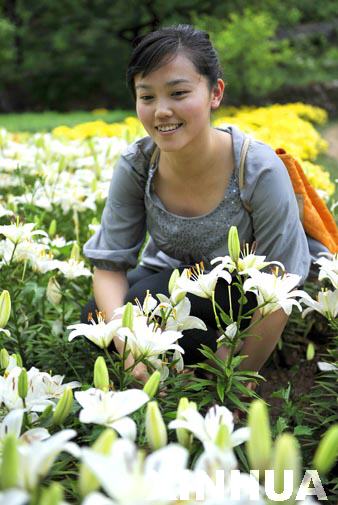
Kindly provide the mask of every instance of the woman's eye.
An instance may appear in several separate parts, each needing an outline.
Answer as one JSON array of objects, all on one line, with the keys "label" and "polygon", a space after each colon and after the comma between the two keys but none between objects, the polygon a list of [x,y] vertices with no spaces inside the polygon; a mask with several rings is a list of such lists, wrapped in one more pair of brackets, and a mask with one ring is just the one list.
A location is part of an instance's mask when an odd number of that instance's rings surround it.
[{"label": "woman's eye", "polygon": [[172,95],[175,96],[182,96],[188,93],[187,91],[175,91],[177,92],[173,92]]},{"label": "woman's eye", "polygon": [[150,95],[146,95],[144,96],[138,97],[143,101],[148,101],[152,99],[154,97]]}]

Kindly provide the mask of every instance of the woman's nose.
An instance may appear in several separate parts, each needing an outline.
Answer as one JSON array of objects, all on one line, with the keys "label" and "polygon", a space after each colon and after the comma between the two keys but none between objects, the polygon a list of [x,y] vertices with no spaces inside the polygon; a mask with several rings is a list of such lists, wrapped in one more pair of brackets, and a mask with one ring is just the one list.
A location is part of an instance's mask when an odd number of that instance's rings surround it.
[{"label": "woman's nose", "polygon": [[158,102],[155,113],[155,117],[158,118],[169,117],[173,114],[171,109],[169,105],[166,101],[162,101]]}]

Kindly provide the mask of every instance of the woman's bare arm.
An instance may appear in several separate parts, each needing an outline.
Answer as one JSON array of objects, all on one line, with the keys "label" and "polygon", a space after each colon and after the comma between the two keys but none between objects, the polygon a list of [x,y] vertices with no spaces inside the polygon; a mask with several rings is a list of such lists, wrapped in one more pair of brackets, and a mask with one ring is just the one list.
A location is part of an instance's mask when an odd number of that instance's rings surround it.
[{"label": "woman's bare arm", "polygon": [[[249,356],[241,363],[240,368],[243,370],[259,371],[273,351],[278,341],[281,336],[288,319],[288,317],[282,309],[274,312],[262,320],[261,313],[257,310],[254,314],[251,322],[255,325],[250,329],[248,329],[248,335],[244,341],[243,346],[238,348],[239,354]],[[224,360],[228,357],[229,351],[227,345],[222,345],[216,352],[217,356]]]},{"label": "woman's bare arm", "polygon": [[103,270],[95,268],[94,271],[93,285],[95,301],[100,311],[104,313],[105,319],[108,322],[112,317],[113,311],[124,304],[124,300],[128,290],[128,281],[125,272],[121,271],[115,271]]},{"label": "woman's bare arm", "polygon": [[242,348],[239,354],[248,356],[240,365],[240,369],[259,371],[273,351],[283,331],[288,320],[288,317],[282,309],[279,309],[266,317],[263,320],[260,313],[257,309],[252,318],[252,323],[255,323],[249,334],[245,340]]}]

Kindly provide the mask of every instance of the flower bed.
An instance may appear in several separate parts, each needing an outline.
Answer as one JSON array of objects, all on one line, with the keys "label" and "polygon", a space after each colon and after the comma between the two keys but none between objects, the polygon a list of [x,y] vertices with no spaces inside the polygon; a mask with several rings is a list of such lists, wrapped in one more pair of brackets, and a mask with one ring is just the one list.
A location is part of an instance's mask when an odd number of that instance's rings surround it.
[{"label": "flower bed", "polygon": [[[258,399],[252,386],[263,380],[257,373],[240,370],[241,357],[236,354],[237,345],[247,336],[241,325],[247,314],[243,313],[235,320],[214,302],[214,289],[219,276],[230,285],[231,275],[235,277],[243,299],[249,291],[255,294],[263,318],[280,308],[289,314],[294,310],[303,314],[301,332],[314,312],[323,316],[335,334],[338,328],[338,256],[323,257],[318,261],[319,277],[315,292],[294,289],[300,278],[281,269],[261,272],[269,263],[247,250],[240,252],[235,228],[229,235],[229,257],[215,259],[212,272],[206,274],[201,266],[172,275],[169,285],[169,297],[150,293],[143,304],[130,304],[117,310],[114,319],[106,324],[99,314],[98,323],[78,324],[80,309],[90,296],[90,270],[81,257],[80,248],[97,226],[115,163],[127,144],[143,134],[136,120],[131,118],[112,126],[98,121],[72,128],[59,127],[51,134],[10,134],[2,129],[0,136],[1,187],[0,216],[0,293],[0,505],[28,504],[35,505],[70,503],[87,505],[146,504],[204,503],[208,505],[266,503],[284,491],[290,505],[296,501],[311,503],[307,482],[313,482],[317,498],[323,499],[325,492],[333,500],[335,480],[332,476],[338,442],[337,414],[334,407],[335,351],[329,341],[326,347],[326,356],[316,356],[320,364],[319,383],[309,399],[316,414],[304,424],[288,425],[286,417],[270,420],[265,403]],[[311,164],[325,145],[309,121],[325,121],[323,111],[299,104],[252,110],[227,110],[215,118],[215,125],[233,123],[274,147],[283,147],[301,160],[318,189],[328,197],[333,191],[332,183],[323,169]],[[204,328],[204,322],[191,316],[187,292],[208,299],[217,319],[220,333],[219,346],[225,342],[230,352],[222,362],[207,347],[202,350],[209,362],[194,368],[185,368],[180,338],[184,329]],[[146,364],[150,378],[146,384],[137,383],[125,365],[129,352],[137,363]],[[292,404],[290,390],[274,392],[284,401],[290,417],[296,418],[297,402]],[[120,339],[126,349],[122,357],[112,351],[110,345],[114,337]],[[292,484],[283,486],[283,470],[292,470]],[[307,361],[314,360],[315,348],[309,344],[304,351]],[[314,444],[313,433],[322,435],[326,434]],[[279,125],[266,130],[264,124]]]}]

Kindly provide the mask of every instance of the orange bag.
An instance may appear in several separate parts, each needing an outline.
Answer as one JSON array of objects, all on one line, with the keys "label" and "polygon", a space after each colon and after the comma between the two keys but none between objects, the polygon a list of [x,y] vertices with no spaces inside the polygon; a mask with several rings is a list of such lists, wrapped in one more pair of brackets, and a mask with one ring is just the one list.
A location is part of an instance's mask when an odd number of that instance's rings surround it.
[{"label": "orange bag", "polygon": [[[304,227],[305,232],[311,237],[323,244],[331,253],[338,253],[338,229],[334,218],[325,204],[308,180],[303,170],[297,160],[280,148],[275,151],[278,156],[283,162],[288,171],[293,187],[300,211],[300,217]],[[250,138],[247,137],[242,148],[240,164],[239,181],[240,189],[244,184],[244,180],[245,160],[250,141]]]}]

